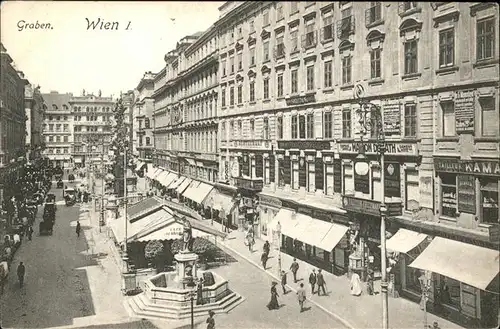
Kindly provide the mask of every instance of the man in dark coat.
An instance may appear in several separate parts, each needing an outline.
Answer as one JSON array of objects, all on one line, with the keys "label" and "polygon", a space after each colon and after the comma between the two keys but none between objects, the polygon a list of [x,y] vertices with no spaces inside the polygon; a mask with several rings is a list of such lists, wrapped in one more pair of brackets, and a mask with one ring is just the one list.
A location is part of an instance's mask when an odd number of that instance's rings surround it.
[{"label": "man in dark coat", "polygon": [[81,230],[81,226],[79,221],[77,221],[76,230],[77,237],[81,236],[80,235]]},{"label": "man in dark coat", "polygon": [[25,267],[23,263],[24,262],[20,262],[20,263],[17,268],[17,274],[20,286],[22,288],[24,283]]},{"label": "man in dark coat", "polygon": [[263,250],[265,254],[266,253],[267,256],[269,256],[270,250],[270,245],[268,241],[266,239],[266,241],[263,246]]},{"label": "man in dark coat", "polygon": [[261,256],[261,260],[264,270],[266,269],[266,266],[268,258],[268,254],[264,251]]},{"label": "man in dark coat", "polygon": [[299,268],[299,264],[297,262],[295,257],[293,260],[293,262],[290,267],[291,272],[292,271],[294,279],[294,283],[298,282],[297,281],[297,272]]},{"label": "man in dark coat", "polygon": [[283,269],[281,272],[281,283],[283,291],[284,296],[286,294],[287,294],[286,288],[287,282],[287,274]]},{"label": "man in dark coat", "polygon": [[323,294],[326,295],[325,282],[321,269],[318,270],[317,278],[318,292],[318,296],[320,296],[320,292],[323,291]]},{"label": "man in dark coat", "polygon": [[314,268],[313,270],[309,277],[309,282],[311,286],[311,294],[314,294],[315,292],[315,285],[317,280],[317,276]]}]

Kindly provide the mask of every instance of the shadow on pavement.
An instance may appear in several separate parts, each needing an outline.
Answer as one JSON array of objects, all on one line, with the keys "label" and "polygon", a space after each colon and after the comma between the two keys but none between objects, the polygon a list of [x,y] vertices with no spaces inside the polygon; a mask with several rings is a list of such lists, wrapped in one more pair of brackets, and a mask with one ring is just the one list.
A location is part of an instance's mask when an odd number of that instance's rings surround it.
[{"label": "shadow on pavement", "polygon": [[[6,287],[0,303],[2,323],[2,328],[52,328],[62,326],[72,325],[74,319],[96,315],[89,279],[86,267],[99,266],[99,259],[106,257],[106,253],[96,253],[94,249],[94,242],[87,240],[86,234],[82,234],[77,238],[75,231],[76,221],[79,217],[79,208],[73,208],[59,207],[57,217],[52,236],[37,237],[28,243],[23,242],[14,258]],[[26,267],[25,286],[20,289],[15,271],[20,261],[24,262]],[[137,326],[124,327],[109,325],[94,327],[96,328],[141,328]],[[88,226],[81,226],[86,230],[92,228]]]}]

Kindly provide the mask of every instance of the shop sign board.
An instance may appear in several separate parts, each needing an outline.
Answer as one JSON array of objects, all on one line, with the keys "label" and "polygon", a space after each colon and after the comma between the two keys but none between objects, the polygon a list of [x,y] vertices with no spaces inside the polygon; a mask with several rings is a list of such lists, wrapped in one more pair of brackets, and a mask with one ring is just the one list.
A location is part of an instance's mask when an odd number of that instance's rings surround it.
[{"label": "shop sign board", "polygon": [[269,205],[277,208],[281,208],[282,206],[282,201],[276,198],[264,195],[260,195],[260,204],[263,205]]},{"label": "shop sign board", "polygon": [[474,109],[475,111],[474,102],[474,90],[465,90],[457,92],[454,102],[456,129],[457,133],[474,131]]},{"label": "shop sign board", "polygon": [[[369,215],[373,216],[380,217],[380,202],[375,200],[371,200],[345,195],[343,198],[343,208],[347,211]],[[394,202],[392,203],[386,203],[387,211],[386,216],[398,216],[402,214],[402,208],[401,203]]]},{"label": "shop sign board", "polygon": [[[339,153],[359,153],[362,147],[366,148],[365,149],[365,153],[370,154],[376,154],[377,148],[377,143],[369,142],[341,142],[337,144],[339,149]],[[417,148],[415,143],[395,143],[387,142],[385,144],[386,150],[385,154],[393,155],[406,156],[417,156],[418,154]]]},{"label": "shop sign board", "polygon": [[319,150],[330,150],[331,148],[331,143],[327,141],[302,141],[298,140],[294,141],[290,140],[291,141],[278,141],[278,148],[287,150],[292,149],[297,149],[304,150],[308,149]]},{"label": "shop sign board", "polygon": [[434,158],[434,162],[435,170],[439,172],[461,173],[466,174],[471,174],[493,176],[500,177],[500,160],[462,160],[439,158]]},{"label": "shop sign board", "polygon": [[292,97],[287,99],[286,100],[286,104],[287,106],[300,105],[311,103],[313,103],[315,102],[315,98],[314,94],[308,94],[310,95]]},{"label": "shop sign board", "polygon": [[475,214],[476,212],[476,208],[475,177],[472,175],[458,175],[458,211],[466,213]]},{"label": "shop sign board", "polygon": [[383,104],[383,113],[384,129],[384,133],[386,136],[399,135],[401,134],[401,106],[398,100]]}]

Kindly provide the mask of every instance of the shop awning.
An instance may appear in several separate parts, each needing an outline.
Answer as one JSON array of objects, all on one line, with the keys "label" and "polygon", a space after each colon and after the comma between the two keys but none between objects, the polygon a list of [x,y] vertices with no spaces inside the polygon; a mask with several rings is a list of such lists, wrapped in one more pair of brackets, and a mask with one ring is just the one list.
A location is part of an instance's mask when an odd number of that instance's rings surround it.
[{"label": "shop awning", "polygon": [[349,228],[346,226],[334,223],[331,223],[330,229],[326,233],[322,240],[314,244],[314,245],[323,250],[328,251],[332,251],[338,244],[345,235]]},{"label": "shop awning", "polygon": [[394,251],[403,253],[407,253],[418,246],[421,243],[429,236],[425,234],[420,233],[405,229],[399,229],[391,238],[387,240],[386,245],[386,249],[389,251]]},{"label": "shop awning", "polygon": [[199,204],[202,204],[203,202],[209,194],[213,189],[214,187],[211,185],[201,182],[200,183],[196,189],[192,192],[190,199]]},{"label": "shop awning", "polygon": [[192,181],[192,179],[186,177],[186,179],[177,187],[176,191],[178,194],[182,194],[190,184]]},{"label": "shop awning", "polygon": [[325,235],[329,230],[331,226],[331,223],[316,219],[312,218],[309,216],[301,214],[298,214],[299,218],[297,219],[300,221],[304,220],[308,220],[309,224],[300,233],[298,239],[303,242],[310,245],[314,246],[319,247],[319,242],[323,239]]},{"label": "shop awning", "polygon": [[191,184],[189,185],[182,195],[185,198],[192,200],[192,196],[197,188],[200,184],[200,182],[196,180],[192,180]]},{"label": "shop awning", "polygon": [[161,169],[159,169],[159,171],[154,178],[154,180],[158,181],[159,182],[169,173]]},{"label": "shop awning", "polygon": [[176,178],[168,187],[168,189],[175,189],[187,178],[184,176],[180,176],[177,174],[175,175],[177,176]]},{"label": "shop awning", "polygon": [[135,170],[138,171],[142,169],[142,167],[146,165],[147,164],[141,161],[139,161],[136,163],[136,167]]},{"label": "shop awning", "polygon": [[431,271],[459,281],[483,290],[485,290],[499,272],[499,251],[439,237],[435,237],[427,247],[409,266],[415,268]]},{"label": "shop awning", "polygon": [[[165,208],[161,208],[156,211],[138,220],[131,223],[130,220],[127,226],[127,242],[135,241],[138,236],[138,233],[148,231],[146,230],[151,230],[174,217],[173,213]],[[113,221],[109,224],[118,243],[122,244],[125,240],[125,218],[120,218]]]},{"label": "shop awning", "polygon": [[294,219],[295,225],[287,227],[288,228],[284,231],[282,230],[283,234],[284,234],[294,239],[305,242],[303,239],[304,236],[303,233],[306,229],[312,222],[312,218],[309,216],[298,213],[296,213]]},{"label": "shop awning", "polygon": [[194,160],[187,158],[184,159],[190,164],[188,165],[196,166],[196,162]]},{"label": "shop awning", "polygon": [[[137,241],[145,242],[153,240],[174,240],[178,239],[182,237],[184,228],[183,224],[177,221],[173,217],[168,220],[163,222],[161,226],[143,232],[138,234]],[[212,235],[192,228],[193,237],[204,237]]]},{"label": "shop awning", "polygon": [[226,215],[229,214],[235,205],[236,201],[234,201],[232,197],[223,193],[219,191],[215,191],[212,195],[213,200],[210,206],[211,207],[216,210],[221,211],[223,208],[226,213]]},{"label": "shop awning", "polygon": [[152,172],[148,174],[148,177],[153,180],[154,179],[155,179],[158,174],[162,172],[163,171],[159,168],[155,168]]},{"label": "shop awning", "polygon": [[162,178],[159,182],[165,187],[166,187],[172,183],[175,179],[177,176],[176,174],[169,172],[167,175]]},{"label": "shop awning", "polygon": [[279,222],[281,226],[281,233],[288,236],[287,232],[290,232],[296,224],[296,221],[293,219],[294,213],[293,211],[282,208],[278,212],[272,221],[268,225],[268,230],[272,230],[274,235],[275,234],[274,232],[278,223]]}]

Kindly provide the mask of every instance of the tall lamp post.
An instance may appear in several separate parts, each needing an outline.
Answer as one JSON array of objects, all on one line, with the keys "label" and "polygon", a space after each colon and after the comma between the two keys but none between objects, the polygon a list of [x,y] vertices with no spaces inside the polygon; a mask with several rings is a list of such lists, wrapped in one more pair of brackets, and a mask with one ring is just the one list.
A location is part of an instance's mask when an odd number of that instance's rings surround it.
[{"label": "tall lamp post", "polygon": [[128,200],[127,199],[127,148],[125,147],[123,148],[123,152],[124,160],[123,165],[124,192],[123,200],[124,204],[124,210],[125,230],[125,234],[124,253],[123,257],[124,265],[124,269],[125,273],[128,273],[128,245],[127,247],[128,232],[127,205]]},{"label": "tall lamp post", "polygon": [[[385,203],[385,164],[384,160],[385,148],[385,143],[383,127],[382,113],[379,106],[367,101],[362,100],[359,102],[360,108],[356,111],[359,117],[359,123],[361,128],[360,135],[363,143],[363,136],[369,131],[372,138],[376,138],[376,151],[379,158],[380,168],[381,193],[380,214],[381,221],[380,226],[381,254],[381,285],[382,307],[382,319],[383,329],[389,329],[388,308],[388,295],[387,270],[386,231],[386,221],[387,207]],[[362,143],[360,154],[356,157],[355,172],[359,175],[368,175],[369,167],[365,154],[365,149]]]},{"label": "tall lamp post", "polygon": [[277,242],[278,258],[278,277],[281,277],[282,268],[281,257],[281,225],[279,221],[277,222],[276,229]]}]

